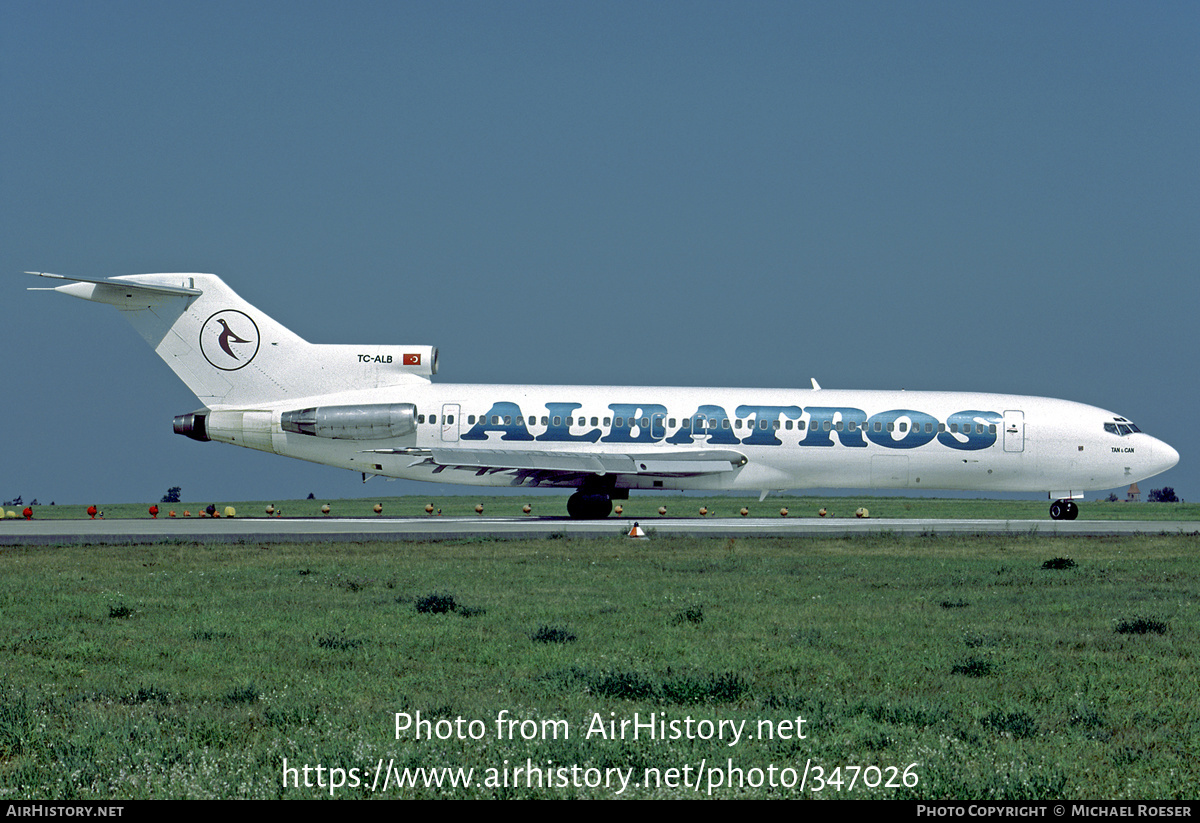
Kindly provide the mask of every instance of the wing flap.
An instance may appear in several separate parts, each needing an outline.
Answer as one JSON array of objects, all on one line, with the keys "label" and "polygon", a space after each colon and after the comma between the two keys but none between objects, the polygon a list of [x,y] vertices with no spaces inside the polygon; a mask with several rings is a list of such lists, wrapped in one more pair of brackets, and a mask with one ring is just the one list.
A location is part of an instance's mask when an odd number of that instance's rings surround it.
[{"label": "wing flap", "polygon": [[417,458],[410,466],[426,462],[436,465],[435,472],[447,470],[468,470],[480,475],[501,472],[512,472],[522,481],[557,482],[589,476],[622,475],[676,477],[723,473],[733,471],[746,464],[747,458],[739,452],[728,450],[664,451],[639,454],[521,450],[445,448],[429,449],[370,450],[370,453],[408,454]]},{"label": "wing flap", "polygon": [[645,454],[591,453],[443,448],[435,448],[430,451],[430,459],[440,467],[482,470],[513,470],[526,472],[607,475],[622,475],[692,476],[732,471],[747,462],[745,456],[738,452],[722,450],[661,452]]}]

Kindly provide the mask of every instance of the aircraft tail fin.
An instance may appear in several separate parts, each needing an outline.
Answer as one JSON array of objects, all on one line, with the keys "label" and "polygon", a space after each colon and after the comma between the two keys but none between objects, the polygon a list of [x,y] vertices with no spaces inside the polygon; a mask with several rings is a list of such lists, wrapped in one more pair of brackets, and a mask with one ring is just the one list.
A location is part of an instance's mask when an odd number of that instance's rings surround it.
[{"label": "aircraft tail fin", "polygon": [[367,346],[310,344],[238,296],[216,275],[199,273],[143,274],[99,280],[33,272],[37,275],[69,282],[49,289],[87,300],[114,305],[207,407],[246,407],[297,398],[425,380],[436,371],[437,350],[427,346]]}]

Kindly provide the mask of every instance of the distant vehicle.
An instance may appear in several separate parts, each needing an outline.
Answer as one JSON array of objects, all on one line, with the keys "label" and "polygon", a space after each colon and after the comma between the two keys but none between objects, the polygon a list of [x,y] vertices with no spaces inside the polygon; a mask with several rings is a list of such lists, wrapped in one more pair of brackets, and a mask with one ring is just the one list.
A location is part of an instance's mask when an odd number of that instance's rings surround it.
[{"label": "distant vehicle", "polygon": [[575,488],[566,507],[574,518],[602,518],[633,489],[756,490],[764,497],[771,491],[811,488],[934,489],[992,492],[1048,492],[1052,519],[1075,519],[1083,491],[1115,488],[1159,474],[1178,463],[1177,451],[1113,412],[1065,400],[999,394],[865,390],[785,389],[440,384],[429,379],[438,371],[438,349],[424,345],[325,345],[308,343],[246,302],[213,274],[142,274],[99,280],[34,273],[67,282],[51,290],[117,307],[205,406],[174,418],[174,432],[199,441],[215,440],[374,475],[458,484]]}]

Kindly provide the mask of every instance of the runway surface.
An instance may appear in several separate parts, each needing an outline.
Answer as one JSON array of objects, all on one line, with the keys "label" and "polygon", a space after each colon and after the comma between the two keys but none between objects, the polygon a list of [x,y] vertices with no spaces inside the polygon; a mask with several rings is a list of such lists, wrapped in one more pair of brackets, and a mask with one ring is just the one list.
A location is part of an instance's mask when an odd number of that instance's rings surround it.
[{"label": "runway surface", "polygon": [[[553,536],[614,536],[630,531],[633,519],[611,517],[601,521],[578,521],[565,518],[503,517],[470,517],[269,519],[258,518],[107,520],[6,520],[0,523],[0,545],[33,545],[104,543],[147,543],[171,541],[240,543],[365,541],[370,540],[449,540],[481,536],[508,538],[543,538]],[[1099,521],[912,519],[797,518],[695,519],[653,518],[640,523],[654,534],[722,537],[837,536],[874,533],[968,535],[1020,534],[1098,536],[1142,534],[1200,534],[1200,521]]]}]

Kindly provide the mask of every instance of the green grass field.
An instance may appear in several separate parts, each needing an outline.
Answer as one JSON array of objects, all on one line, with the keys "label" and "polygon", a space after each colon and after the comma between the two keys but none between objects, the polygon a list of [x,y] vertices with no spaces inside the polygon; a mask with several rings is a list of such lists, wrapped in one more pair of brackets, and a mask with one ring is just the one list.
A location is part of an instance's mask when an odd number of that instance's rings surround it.
[{"label": "green grass field", "polygon": [[[658,508],[666,507],[668,517],[701,518],[699,510],[706,507],[708,518],[740,517],[744,506],[752,517],[778,518],[785,507],[789,517],[817,517],[819,509],[826,509],[826,517],[854,517],[857,509],[863,506],[875,518],[1048,519],[1049,500],[1006,500],[945,498],[772,496],[760,503],[756,497],[659,495],[634,493],[629,500],[616,501],[625,516],[649,520],[659,517]],[[461,495],[267,501],[196,501],[173,504],[158,503],[160,520],[174,510],[177,517],[196,516],[211,503],[221,512],[232,504],[238,517],[266,517],[265,508],[270,505],[287,517],[321,517],[323,505],[330,505],[330,517],[372,517],[375,504],[381,505],[383,517],[426,516],[426,505],[446,516],[472,516],[477,505],[483,505],[484,515],[521,517],[524,504],[530,504],[533,516],[566,516],[566,495],[494,496],[483,492],[478,495]],[[1081,502],[1081,520],[1200,520],[1200,503],[1128,503],[1093,500]],[[96,504],[107,519],[149,518],[147,503]],[[85,505],[34,506],[35,519],[87,519]],[[23,507],[5,507],[17,517]]]},{"label": "green grass field", "polygon": [[[840,539],[479,540],[420,543],[85,546],[0,549],[3,672],[0,676],[0,796],[4,798],[610,797],[1073,798],[1198,798],[1200,782],[1200,538],[1182,535],[1121,538],[883,536]],[[654,715],[668,739],[619,739],[607,732]],[[472,769],[469,786],[394,786],[405,768],[414,780],[458,778],[457,769]],[[392,786],[371,785],[380,763],[391,766]]]}]

